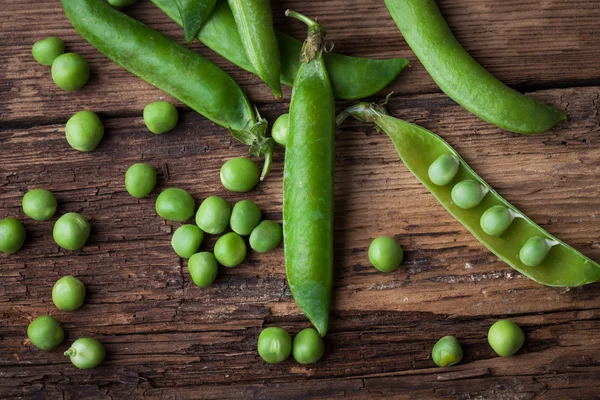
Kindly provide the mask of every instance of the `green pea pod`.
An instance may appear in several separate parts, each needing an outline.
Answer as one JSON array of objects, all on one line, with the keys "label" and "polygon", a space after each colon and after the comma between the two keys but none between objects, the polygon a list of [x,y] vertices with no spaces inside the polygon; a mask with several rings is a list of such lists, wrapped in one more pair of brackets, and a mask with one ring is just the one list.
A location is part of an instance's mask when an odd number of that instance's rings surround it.
[{"label": "green pea pod", "polygon": [[206,21],[210,15],[215,5],[216,0],[176,0],[175,2],[179,12],[184,30],[185,39],[189,44],[197,36],[202,26]]},{"label": "green pea pod", "polygon": [[230,76],[210,61],[123,13],[111,7],[102,0],[61,0],[65,13],[78,33],[98,50],[117,64],[184,103],[196,111],[217,124],[229,129],[235,138],[250,146],[250,154],[257,156],[266,156],[261,179],[266,176],[270,168],[274,144],[271,138],[265,136],[267,122],[258,115],[243,91]]},{"label": "green pea pod", "polygon": [[[408,65],[409,61],[403,58],[398,58],[382,60],[375,60],[367,58],[353,57],[332,53],[327,53],[323,55],[333,89],[334,97],[341,100],[354,100],[371,96],[383,89],[396,78],[399,73]],[[247,57],[232,13],[226,0],[217,0],[214,11],[198,33],[198,39],[208,47],[234,64],[252,73],[256,73]],[[302,42],[283,33],[276,31],[281,61],[281,73],[280,82],[291,87],[300,65],[300,58]],[[150,0],[180,26],[182,22],[177,9],[171,0]]]},{"label": "green pea pod", "polygon": [[487,71],[471,57],[455,38],[440,12],[434,0],[385,0],[388,9],[405,39],[436,83],[448,96],[465,108],[485,121],[512,132],[526,134],[536,134],[545,132],[566,118],[564,112],[525,96],[505,85]]},{"label": "green pea pod", "polygon": [[286,15],[299,19],[308,25],[308,38],[303,47],[303,61],[294,82],[290,107],[290,131],[286,149],[283,189],[283,214],[285,263],[288,282],[296,303],[323,337],[327,332],[332,280],[333,256],[333,184],[334,162],[335,108],[331,86],[322,56],[324,31],[319,24],[297,13],[287,10]]},{"label": "green pea pod", "polygon": [[[592,283],[600,279],[600,265],[593,261],[547,232],[505,200],[474,172],[453,148],[437,135],[423,128],[389,116],[381,106],[359,103],[352,106],[338,116],[338,123],[342,122],[347,116],[351,115],[362,121],[373,122],[378,130],[384,131],[391,139],[405,165],[453,216],[460,222],[485,246],[509,265],[524,275],[541,284],[549,286],[572,287]],[[479,204],[473,208],[463,210],[452,201],[452,187],[467,180],[476,181],[484,187],[485,195]],[[499,205],[507,208],[515,218],[500,236],[486,234],[480,225],[482,215],[491,208]],[[429,177],[428,170],[431,164],[443,155],[451,155],[460,163],[455,177],[449,184],[441,186],[434,184]],[[549,249],[547,255],[534,267],[524,264],[519,255],[520,251],[531,238],[545,239]]]}]

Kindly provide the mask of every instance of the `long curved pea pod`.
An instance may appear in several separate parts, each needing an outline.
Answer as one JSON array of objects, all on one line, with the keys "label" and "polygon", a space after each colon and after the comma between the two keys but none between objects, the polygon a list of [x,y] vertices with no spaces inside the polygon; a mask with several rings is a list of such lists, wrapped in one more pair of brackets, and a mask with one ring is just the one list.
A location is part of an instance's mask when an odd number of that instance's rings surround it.
[{"label": "long curved pea pod", "polygon": [[451,98],[465,108],[485,121],[512,132],[524,134],[536,134],[545,132],[567,117],[562,111],[525,96],[502,83],[473,59],[455,38],[439,10],[434,0],[385,0],[388,9],[406,41],[439,87]]},{"label": "long curved pea pod", "polygon": [[216,3],[216,0],[174,0],[178,9],[184,30],[185,39],[189,44],[198,34],[200,29],[210,15]]},{"label": "long curved pea pod", "polygon": [[[323,55],[332,86],[334,97],[341,100],[354,100],[371,96],[388,86],[410,62],[403,58],[380,60],[358,57],[353,57],[332,53],[327,53]],[[198,38],[202,43],[234,64],[249,72],[256,74],[255,70],[248,59],[243,45],[231,10],[228,5],[227,0],[218,0],[211,16],[198,33]],[[300,66],[300,58],[302,46],[302,42],[283,33],[276,31],[280,54],[281,70],[280,82],[291,87]],[[172,0],[150,0],[160,9],[178,24],[182,24],[178,11]]]},{"label": "long curved pea pod", "polygon": [[274,144],[272,139],[265,136],[267,122],[255,113],[255,110],[243,91],[229,75],[207,59],[168,38],[138,21],[115,9],[102,0],[61,0],[65,13],[78,33],[99,51],[116,63],[144,80],[174,97],[217,124],[229,129],[234,137],[250,146],[250,154],[265,157],[263,177],[269,172]]},{"label": "long curved pea pod", "polygon": [[[451,146],[438,136],[431,132],[418,126],[389,116],[381,106],[359,103],[352,106],[338,116],[338,124],[351,115],[362,121],[373,122],[378,129],[384,131],[391,139],[405,165],[453,216],[460,222],[486,247],[517,271],[537,282],[549,286],[572,287],[592,283],[600,279],[600,265],[593,261],[547,232],[505,200],[474,172]],[[480,183],[486,190],[486,194],[476,207],[468,209],[459,208],[452,200],[451,193],[456,183],[471,180]],[[460,165],[454,177],[448,184],[440,186],[433,183],[429,176],[428,170],[431,164],[444,155],[451,155]],[[484,220],[484,225],[496,220],[495,226],[500,230],[489,232],[495,235],[487,234],[481,227],[483,214],[494,206],[503,206],[510,210],[509,215],[499,215],[492,219],[488,214]]]},{"label": "long curved pea pod", "polygon": [[287,279],[293,296],[299,307],[323,337],[327,333],[333,269],[333,194],[335,115],[334,100],[326,68],[322,56],[324,31],[319,24],[297,13],[287,10],[286,15],[299,19],[308,25],[308,37],[303,50],[303,60],[294,83],[290,107],[289,134],[286,149],[283,189],[283,210],[284,246]]}]

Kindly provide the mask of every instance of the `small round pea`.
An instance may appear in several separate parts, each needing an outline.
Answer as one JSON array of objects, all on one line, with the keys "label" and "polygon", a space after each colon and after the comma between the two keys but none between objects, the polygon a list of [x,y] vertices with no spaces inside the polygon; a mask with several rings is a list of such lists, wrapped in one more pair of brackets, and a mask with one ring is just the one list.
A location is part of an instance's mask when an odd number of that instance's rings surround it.
[{"label": "small round pea", "polygon": [[542,263],[545,258],[550,250],[551,246],[546,239],[538,236],[534,236],[527,240],[527,241],[520,250],[519,257],[522,263],[528,266],[533,267],[537,266]]},{"label": "small round pea", "polygon": [[280,115],[273,124],[271,134],[272,137],[275,142],[284,147],[287,145],[288,136],[289,130],[289,113]]},{"label": "small round pea", "polygon": [[485,233],[492,236],[500,236],[507,230],[512,223],[515,217],[515,213],[506,207],[501,205],[496,205],[485,211],[480,220],[480,226]]},{"label": "small round pea", "polygon": [[14,253],[21,249],[25,241],[26,237],[25,228],[19,220],[15,218],[10,217],[0,220],[0,252],[9,253]]},{"label": "small round pea", "polygon": [[432,359],[437,366],[442,367],[447,367],[452,366],[460,362],[463,357],[463,351],[459,341],[455,336],[445,336],[438,341],[434,346],[432,350]]},{"label": "small round pea", "polygon": [[220,176],[221,181],[225,188],[234,192],[247,192],[254,188],[259,181],[260,175],[258,168],[254,162],[247,158],[242,157],[238,157],[229,160],[221,167]]},{"label": "small round pea", "polygon": [[391,272],[397,269],[403,260],[403,251],[400,245],[392,238],[388,236],[380,236],[372,241],[369,247],[368,256],[371,263],[376,269],[382,272]]},{"label": "small round pea", "polygon": [[233,232],[229,232],[218,239],[214,247],[214,255],[217,261],[222,265],[229,268],[234,267],[242,263],[246,256],[246,245],[243,239],[237,234]]},{"label": "small round pea", "polygon": [[71,346],[64,354],[64,355],[69,357],[74,366],[80,369],[88,369],[97,367],[105,359],[105,349],[101,342],[92,338],[78,338]]},{"label": "small round pea", "polygon": [[430,180],[435,184],[439,186],[444,186],[450,183],[454,179],[458,172],[459,167],[459,163],[458,159],[454,156],[450,154],[444,154],[436,159],[430,166],[428,170],[428,175]]},{"label": "small round pea", "polygon": [[308,364],[316,362],[324,355],[324,342],[316,330],[312,328],[306,328],[298,333],[293,340],[292,351],[293,356],[296,361],[302,364]]},{"label": "small round pea", "polygon": [[488,341],[493,350],[499,355],[503,357],[508,357],[514,354],[523,346],[525,339],[525,335],[519,326],[510,320],[499,320],[491,326],[488,332]]},{"label": "small round pea", "polygon": [[90,225],[87,219],[78,213],[70,212],[60,217],[55,223],[53,231],[53,237],[56,243],[61,247],[68,250],[76,250],[82,248],[85,244],[90,234]]},{"label": "small round pea", "polygon": [[214,281],[218,272],[218,267],[216,259],[212,253],[208,252],[201,252],[193,255],[189,258],[188,267],[192,279],[197,286],[202,287],[209,287]]},{"label": "small round pea", "polygon": [[90,151],[96,148],[104,136],[104,128],[102,122],[96,114],[87,110],[86,110],[75,113],[66,123],[65,132],[66,138],[70,146],[75,149],[84,152]]},{"label": "small round pea", "polygon": [[253,229],[250,235],[249,242],[252,249],[262,253],[270,251],[276,248],[281,242],[283,238],[283,234],[281,225],[275,221],[265,220]]},{"label": "small round pea", "polygon": [[230,220],[230,225],[232,230],[242,236],[250,235],[254,228],[259,224],[261,217],[261,210],[255,203],[249,200],[242,200],[235,204],[232,210]]},{"label": "small round pea", "polygon": [[27,192],[24,196],[22,202],[22,207],[25,214],[34,220],[45,221],[51,218],[55,213],[57,209],[57,202],[55,196],[50,191],[43,189],[34,189]]},{"label": "small round pea", "polygon": [[146,106],[143,111],[143,119],[148,129],[155,134],[160,134],[168,132],[176,126],[178,121],[178,113],[176,108],[171,103],[164,101],[157,101]]},{"label": "small round pea", "polygon": [[179,222],[184,222],[190,219],[194,213],[195,203],[193,197],[185,190],[177,188],[169,188],[162,191],[158,197],[155,206],[157,214],[164,219]]},{"label": "small round pea", "polygon": [[40,316],[33,320],[29,325],[27,329],[27,335],[32,344],[43,351],[49,351],[59,346],[64,341],[64,333],[63,329],[57,321],[52,316]]},{"label": "small round pea", "polygon": [[196,214],[196,224],[205,232],[211,234],[221,234],[227,229],[231,214],[231,208],[227,201],[220,197],[216,196],[210,196],[202,202]]},{"label": "small round pea", "polygon": [[65,53],[60,55],[53,61],[51,69],[52,77],[56,85],[60,88],[67,91],[76,91],[83,87],[88,81],[90,74],[90,70],[88,62],[82,57],[80,55],[73,53]]},{"label": "small round pea", "polygon": [[125,185],[126,189],[130,195],[136,198],[143,198],[149,196],[156,184],[157,180],[157,174],[155,169],[151,165],[144,163],[136,163],[128,168],[125,175]]},{"label": "small round pea", "polygon": [[173,248],[178,255],[183,258],[189,258],[197,252],[204,238],[204,232],[195,225],[187,224],[178,228],[173,235],[171,243]]},{"label": "small round pea", "polygon": [[52,292],[52,300],[56,307],[64,311],[73,311],[82,306],[85,298],[86,292],[84,284],[78,279],[72,276],[64,276],[57,281],[54,286]]},{"label": "small round pea", "polygon": [[487,193],[487,189],[478,182],[470,179],[468,179],[458,183],[452,188],[451,195],[452,201],[459,207],[463,209],[470,209],[479,205]]},{"label": "small round pea", "polygon": [[35,60],[42,65],[47,66],[51,66],[54,60],[59,56],[64,53],[65,47],[64,41],[57,37],[49,37],[35,42],[32,48],[32,54]]},{"label": "small round pea", "polygon": [[108,0],[108,3],[114,7],[124,7],[129,6],[134,4],[139,0]]},{"label": "small round pea", "polygon": [[288,332],[281,328],[275,327],[268,327],[261,332],[258,339],[258,352],[261,358],[268,363],[273,364],[279,363],[287,359],[290,355],[292,348],[292,341]]}]

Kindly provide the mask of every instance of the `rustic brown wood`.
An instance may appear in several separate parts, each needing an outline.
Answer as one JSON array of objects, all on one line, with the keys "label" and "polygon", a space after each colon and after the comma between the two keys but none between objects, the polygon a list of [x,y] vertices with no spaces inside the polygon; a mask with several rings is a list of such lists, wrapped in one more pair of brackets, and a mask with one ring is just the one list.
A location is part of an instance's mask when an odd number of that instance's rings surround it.
[{"label": "rustic brown wood", "polygon": [[[384,398],[533,399],[598,398],[600,391],[600,283],[570,290],[544,287],[521,276],[491,254],[454,220],[401,164],[390,141],[367,125],[349,121],[338,130],[336,170],[336,258],[333,305],[325,359],[310,367],[289,360],[275,367],[264,364],[256,354],[256,339],[263,326],[278,325],[294,333],[309,325],[297,308],[286,285],[282,248],[266,254],[252,253],[238,269],[222,269],[214,285],[206,290],[193,286],[185,264],[170,249],[170,235],[179,224],[167,223],[154,215],[154,196],[170,185],[188,189],[198,201],[217,193],[232,202],[249,197],[258,203],[267,218],[280,220],[283,154],[278,152],[270,178],[246,196],[225,191],[217,173],[224,161],[247,151],[225,131],[180,104],[181,121],[174,131],[156,137],[146,130],[140,115],[144,105],[164,95],[107,60],[77,36],[62,13],[59,1],[8,0],[0,15],[0,217],[19,216],[29,232],[25,248],[15,255],[0,254],[0,398],[144,398],[193,399],[274,398]],[[459,0],[439,3],[453,30],[473,55],[505,81],[567,111],[570,120],[544,136],[511,135],[479,120],[442,95],[417,62],[385,91],[397,91],[389,105],[390,113],[440,133],[498,191],[542,226],[594,259],[600,261],[600,138],[599,35],[600,9],[594,2],[550,0],[542,3]],[[276,14],[288,7],[320,17],[340,53],[381,57],[404,56],[415,61],[380,0],[273,2]],[[23,193],[36,186],[51,189],[59,199],[59,213],[79,211],[91,220],[92,236],[82,251],[62,252],[51,239],[52,222],[33,222],[19,209]],[[63,93],[53,85],[47,68],[35,64],[29,52],[33,41],[52,34],[65,38],[68,48],[90,59],[94,77],[81,92]],[[64,120],[83,107],[97,111],[106,125],[106,137],[96,151],[83,154],[69,148],[64,138]],[[524,328],[528,342],[516,357],[496,358],[486,341],[487,329],[496,319],[510,317]],[[372,237],[384,234],[396,236],[407,253],[403,267],[390,275],[376,272],[367,262],[367,248]],[[27,323],[40,314],[52,314],[62,323],[68,337],[58,350],[46,353],[33,348],[26,338]],[[78,371],[61,354],[73,339],[83,336],[98,337],[108,348],[106,363],[94,370]],[[271,122],[289,106],[271,101],[268,87],[196,44],[192,47],[220,64],[239,81]],[[68,273],[80,277],[88,289],[87,303],[77,312],[61,312],[52,305],[50,294],[55,280]],[[124,191],[123,175],[129,165],[144,160],[159,170],[159,186],[149,199],[135,200]],[[429,353],[438,337],[455,333],[462,341],[466,359],[450,369],[435,369]],[[182,41],[182,32],[148,2],[141,2],[127,12]],[[302,27],[276,19],[283,29],[301,36]],[[210,236],[202,248],[210,250],[216,238]]]}]

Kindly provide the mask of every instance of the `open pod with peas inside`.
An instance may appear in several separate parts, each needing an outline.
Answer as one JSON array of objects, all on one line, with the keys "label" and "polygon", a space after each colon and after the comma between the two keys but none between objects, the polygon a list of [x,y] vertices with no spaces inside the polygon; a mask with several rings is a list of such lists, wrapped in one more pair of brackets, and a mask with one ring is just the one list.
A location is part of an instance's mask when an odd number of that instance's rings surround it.
[{"label": "open pod with peas inside", "polygon": [[[375,104],[357,103],[338,116],[338,125],[348,116],[353,116],[362,121],[374,122],[378,130],[384,131],[393,142],[403,162],[449,212],[471,232],[486,247],[516,270],[537,282],[549,286],[572,287],[595,282],[600,278],[600,265],[593,261],[547,232],[496,193],[485,181],[474,172],[453,148],[437,135],[421,127],[389,116],[381,106]],[[457,165],[453,165],[448,155],[452,156]],[[453,175],[450,179],[447,175],[448,171]]]}]

